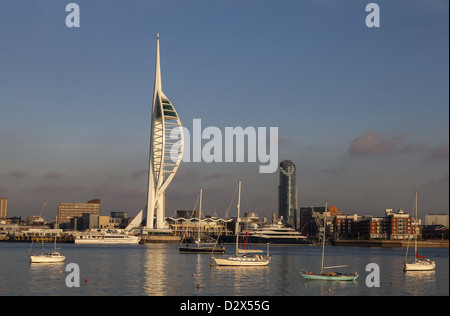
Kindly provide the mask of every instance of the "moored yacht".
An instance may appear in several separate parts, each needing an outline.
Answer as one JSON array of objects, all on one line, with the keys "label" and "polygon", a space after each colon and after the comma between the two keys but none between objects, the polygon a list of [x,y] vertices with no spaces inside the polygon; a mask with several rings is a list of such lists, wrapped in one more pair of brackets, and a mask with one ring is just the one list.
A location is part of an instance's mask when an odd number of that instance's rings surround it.
[{"label": "moored yacht", "polygon": [[114,232],[108,231],[99,231],[95,232],[91,232],[81,233],[76,235],[74,240],[75,244],[138,244],[140,240],[140,237],[131,235]]},{"label": "moored yacht", "polygon": [[65,256],[62,255],[58,252],[55,251],[51,252],[43,252],[39,255],[29,255],[30,259],[30,263],[50,263],[61,262],[65,260]]},{"label": "moored yacht", "polygon": [[282,225],[281,221],[276,224],[268,225],[264,227],[259,228],[254,231],[249,231],[247,236],[245,236],[250,243],[261,243],[268,244],[266,243],[277,244],[295,244],[312,245],[312,241],[305,236],[291,228],[286,227]]},{"label": "moored yacht", "polygon": [[415,245],[415,255],[413,261],[408,261],[409,240],[406,252],[404,264],[404,271],[430,271],[436,269],[436,262],[427,258],[424,256],[418,255],[417,242],[419,230],[419,224],[417,217],[418,209],[417,205],[418,193],[416,189],[415,196],[415,200],[414,204],[415,212],[415,221],[416,223],[414,228],[415,232],[415,239],[414,237]]},{"label": "moored yacht", "polygon": [[269,246],[267,243],[267,250],[266,254],[259,255],[258,253],[262,253],[262,250],[248,250],[239,248],[239,225],[241,197],[241,180],[238,183],[238,188],[239,192],[238,197],[238,202],[237,206],[238,212],[236,228],[236,252],[234,256],[225,257],[221,257],[211,256],[210,257],[214,264],[220,266],[267,266],[270,262],[271,258],[269,254]]}]

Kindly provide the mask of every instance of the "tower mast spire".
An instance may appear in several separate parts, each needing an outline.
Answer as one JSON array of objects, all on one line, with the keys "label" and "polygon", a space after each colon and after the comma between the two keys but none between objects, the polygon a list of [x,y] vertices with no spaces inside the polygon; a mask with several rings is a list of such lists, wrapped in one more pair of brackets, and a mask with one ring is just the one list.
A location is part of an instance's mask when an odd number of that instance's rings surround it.
[{"label": "tower mast spire", "polygon": [[[159,34],[158,32],[157,38],[155,75],[151,125],[148,179],[147,202],[147,221],[146,225],[147,229],[164,229],[165,197],[165,190],[173,178],[181,162],[183,143],[183,135],[181,122],[172,104],[162,90],[161,82]],[[179,136],[174,138],[174,134]],[[154,221],[156,214],[156,223]]]}]

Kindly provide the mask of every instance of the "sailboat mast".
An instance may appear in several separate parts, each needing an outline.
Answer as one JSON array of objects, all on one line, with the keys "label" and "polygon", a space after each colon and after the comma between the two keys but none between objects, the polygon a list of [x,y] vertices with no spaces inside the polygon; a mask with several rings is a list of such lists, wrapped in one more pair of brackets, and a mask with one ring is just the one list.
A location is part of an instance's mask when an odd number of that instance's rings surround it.
[{"label": "sailboat mast", "polygon": [[44,236],[45,236],[44,232],[45,220],[47,209],[47,203],[45,198],[44,197],[43,210],[43,219],[41,232],[42,236],[41,235],[42,243],[42,253],[44,250]]},{"label": "sailboat mast", "polygon": [[200,196],[199,209],[199,213],[198,230],[198,241],[197,246],[200,247],[200,244],[201,224],[200,222],[202,213],[202,188],[200,191]]},{"label": "sailboat mast", "polygon": [[417,261],[417,247],[418,229],[418,209],[418,196],[417,198],[418,193],[416,189],[415,196],[415,219],[416,223],[415,230],[415,251],[414,258],[415,256],[415,261]]},{"label": "sailboat mast", "polygon": [[323,273],[324,267],[324,252],[326,236],[326,232],[327,218],[327,203],[326,201],[325,213],[323,229],[323,233],[322,248],[322,252],[321,269],[321,274]]},{"label": "sailboat mast", "polygon": [[239,227],[240,219],[240,208],[241,190],[241,181],[239,181],[238,184],[238,201],[237,208],[238,212],[237,212],[236,231],[236,255],[238,255],[238,251],[239,235],[240,225]]}]

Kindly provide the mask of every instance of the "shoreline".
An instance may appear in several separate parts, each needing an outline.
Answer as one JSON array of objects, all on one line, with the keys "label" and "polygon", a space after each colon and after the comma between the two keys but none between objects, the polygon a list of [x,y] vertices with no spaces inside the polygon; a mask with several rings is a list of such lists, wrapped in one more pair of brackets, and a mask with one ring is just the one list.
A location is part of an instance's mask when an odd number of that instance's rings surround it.
[{"label": "shoreline", "polygon": [[[408,241],[398,240],[337,240],[334,242],[334,246],[351,247],[367,247],[390,248],[406,248],[408,245]],[[422,248],[449,248],[449,240],[439,241],[428,240],[426,241],[417,241],[417,247]],[[414,242],[410,242],[410,247],[414,248]]]},{"label": "shoreline", "polygon": [[[406,248],[408,245],[408,241],[400,240],[337,240],[332,242],[332,246],[341,247],[363,247],[386,248]],[[177,236],[145,236],[141,236],[143,243],[180,243],[181,237]],[[417,247],[422,248],[449,248],[449,240],[429,240],[425,241],[417,241]],[[31,243],[32,240],[27,238],[9,239],[0,239],[0,242],[25,243]],[[270,247],[285,246],[315,246],[310,244],[270,244]],[[74,239],[70,238],[57,238],[56,243],[74,243]],[[55,239],[49,238],[44,238],[44,243],[53,243]],[[410,247],[414,247],[414,243],[410,241]],[[253,243],[253,245],[267,245],[265,244]],[[34,242],[39,243],[43,241],[39,239]],[[225,242],[222,244],[235,244],[231,243]]]}]

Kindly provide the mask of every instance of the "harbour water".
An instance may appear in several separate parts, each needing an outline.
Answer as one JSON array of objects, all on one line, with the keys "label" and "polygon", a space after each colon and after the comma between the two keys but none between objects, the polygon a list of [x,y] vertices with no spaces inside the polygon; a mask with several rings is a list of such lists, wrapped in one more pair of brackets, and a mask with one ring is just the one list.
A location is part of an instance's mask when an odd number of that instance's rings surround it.
[{"label": "harbour water", "polygon": [[[435,271],[427,272],[403,272],[404,248],[326,247],[325,265],[337,265],[348,264],[351,268],[342,268],[343,272],[356,272],[361,276],[354,282],[306,281],[299,274],[300,268],[320,270],[321,247],[293,246],[284,246],[271,247],[272,262],[266,267],[225,267],[211,266],[208,254],[179,254],[178,245],[172,244],[120,245],[114,246],[59,244],[61,253],[66,256],[66,262],[53,264],[30,264],[27,255],[30,243],[0,243],[0,295],[61,295],[68,296],[77,295],[90,296],[129,295],[168,296],[322,296],[391,296],[428,295],[449,296],[449,248],[423,248],[420,253],[436,259],[437,267]],[[380,269],[380,287],[368,287],[365,282],[370,273],[365,270],[368,263],[377,263]],[[80,269],[80,287],[66,287],[66,280],[71,271],[65,272],[68,263],[76,263]],[[227,245],[227,253],[234,253],[234,245]],[[34,250],[39,251],[40,244]]]}]

